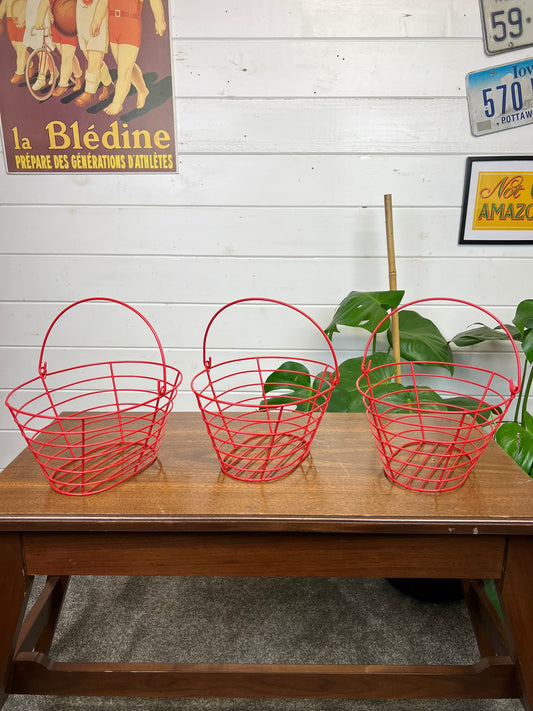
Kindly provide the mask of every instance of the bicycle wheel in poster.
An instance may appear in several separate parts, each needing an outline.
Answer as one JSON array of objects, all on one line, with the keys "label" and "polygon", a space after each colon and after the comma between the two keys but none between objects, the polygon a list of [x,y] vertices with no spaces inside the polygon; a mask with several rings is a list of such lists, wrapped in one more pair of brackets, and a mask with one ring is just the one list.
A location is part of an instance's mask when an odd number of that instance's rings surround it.
[{"label": "bicycle wheel in poster", "polygon": [[[58,76],[58,72],[51,52],[45,45],[33,51],[28,58],[25,69],[25,78],[28,89],[34,98],[39,101],[45,101],[51,96],[55,88]],[[35,75],[35,70],[38,70],[37,79],[34,79]],[[44,82],[41,81],[41,77]]]}]

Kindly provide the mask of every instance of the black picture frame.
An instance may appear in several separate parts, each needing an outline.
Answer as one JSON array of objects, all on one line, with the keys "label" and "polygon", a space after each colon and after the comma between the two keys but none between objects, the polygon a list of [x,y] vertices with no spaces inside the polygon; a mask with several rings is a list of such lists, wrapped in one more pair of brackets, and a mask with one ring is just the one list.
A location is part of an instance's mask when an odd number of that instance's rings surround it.
[{"label": "black picture frame", "polygon": [[533,244],[533,156],[485,156],[483,157],[467,157],[466,163],[459,236],[459,244],[502,245],[523,244]]}]

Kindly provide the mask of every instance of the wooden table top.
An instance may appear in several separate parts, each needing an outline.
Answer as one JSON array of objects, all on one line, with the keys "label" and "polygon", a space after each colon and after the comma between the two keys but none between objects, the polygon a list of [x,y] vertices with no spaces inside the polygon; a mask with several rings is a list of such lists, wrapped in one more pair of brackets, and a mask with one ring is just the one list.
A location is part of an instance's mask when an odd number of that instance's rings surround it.
[{"label": "wooden table top", "polygon": [[222,474],[199,413],[171,413],[157,462],[135,477],[104,493],[83,497],[68,496],[54,492],[28,450],[21,453],[0,475],[0,530],[141,531],[345,531],[382,533],[533,534],[533,481],[492,441],[462,488],[443,493],[411,492],[391,483],[384,475],[366,417],[358,414],[326,413],[311,447],[311,454],[301,467],[283,479],[260,483],[236,481]]}]

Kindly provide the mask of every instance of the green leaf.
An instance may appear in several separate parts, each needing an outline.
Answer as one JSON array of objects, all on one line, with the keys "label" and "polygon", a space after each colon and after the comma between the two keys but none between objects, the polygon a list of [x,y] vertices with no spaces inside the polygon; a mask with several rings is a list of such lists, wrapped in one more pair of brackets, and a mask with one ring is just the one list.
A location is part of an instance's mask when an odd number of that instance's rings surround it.
[{"label": "green leaf", "polygon": [[[339,365],[339,382],[332,394],[328,407],[328,411],[335,412],[365,412],[365,408],[361,394],[357,388],[356,382],[362,374],[363,356],[346,360]],[[378,352],[371,356],[371,367],[388,366],[393,362],[393,358],[389,354]],[[394,375],[395,367],[381,367],[379,371],[368,374],[372,385],[380,380]]]},{"label": "green leaf", "polygon": [[[399,313],[400,348],[401,356],[407,361],[426,361],[442,363],[444,368],[453,374],[453,357],[450,346],[437,327],[433,322],[414,311],[407,310]],[[389,344],[393,342],[390,328],[388,334]]]},{"label": "green leaf", "polygon": [[316,375],[313,381],[312,388],[313,392],[320,392],[329,388],[332,383],[335,376],[335,373],[331,371],[322,371]]},{"label": "green leaf", "polygon": [[[326,327],[325,332],[330,339],[337,330],[339,325],[363,328],[372,333],[381,320],[387,316],[388,311],[397,307],[404,295],[404,291],[359,292],[353,290],[345,297],[336,310],[330,324]],[[380,328],[381,332],[387,328],[387,322]]]},{"label": "green leaf", "polygon": [[533,328],[525,333],[522,343],[522,349],[527,359],[531,363],[533,363]]},{"label": "green leaf", "polygon": [[[444,405],[451,411],[457,411],[466,410],[472,412],[478,410],[480,401],[474,398],[466,396],[456,396],[444,399]],[[501,408],[495,406],[487,409],[485,403],[482,404],[483,411],[476,416],[476,421],[480,424],[485,424],[489,420],[501,413]]]},{"label": "green leaf", "polygon": [[[486,341],[503,340],[508,340],[508,337],[501,328],[491,328],[482,324],[474,328],[469,329],[459,333],[450,340],[458,347],[465,347],[478,344]],[[515,332],[516,335],[519,335],[517,331],[511,327],[511,330]]]},{"label": "green leaf", "polygon": [[297,402],[296,410],[306,411],[310,408],[311,403],[305,402],[311,395],[311,378],[308,369],[303,364],[292,361],[287,361],[280,365],[277,370],[270,374],[266,380],[264,386],[265,393],[274,393],[259,404],[261,408],[267,407],[279,407]]},{"label": "green leaf", "polygon": [[[294,404],[296,392],[295,390],[293,396],[273,396],[268,398],[260,403],[260,406],[263,410],[266,406],[271,407],[279,407]],[[298,407],[295,409],[299,409]]]},{"label": "green leaf", "polygon": [[342,389],[337,386],[332,393],[328,405],[327,412],[365,412],[365,409],[361,399],[360,401],[361,409],[353,409],[357,406],[352,406],[352,395],[347,391]]},{"label": "green leaf", "polygon": [[383,383],[373,388],[373,396],[377,398],[384,398],[388,405],[393,404],[407,406],[411,406],[416,409],[441,409],[442,399],[439,394],[429,388],[418,388],[416,389],[411,386],[404,386],[394,381],[389,383]]},{"label": "green leaf", "polygon": [[311,380],[307,367],[300,363],[292,361],[287,361],[282,364],[272,373],[266,379],[264,388],[265,393],[280,389],[288,388],[293,389],[305,387],[309,388]]},{"label": "green leaf", "polygon": [[533,416],[529,412],[525,412],[522,424],[525,428],[526,430],[532,434],[533,434]]},{"label": "green leaf", "polygon": [[322,371],[316,376],[313,381],[312,388],[313,393],[320,393],[324,390],[324,395],[316,398],[317,405],[322,405],[332,384],[336,373],[329,371]]},{"label": "green leaf", "polygon": [[357,380],[361,374],[361,368],[363,357],[346,359],[339,366],[339,382],[333,392],[328,405],[328,411],[337,412],[364,412],[365,410],[361,395],[357,389],[356,384]]},{"label": "green leaf", "polygon": [[[335,373],[325,371],[315,376],[311,386],[311,377],[306,366],[294,361],[286,361],[278,369],[269,375],[265,382],[264,388],[265,394],[269,393],[271,395],[260,403],[260,408],[271,407],[292,406],[296,405],[297,410],[307,412],[313,407],[313,399],[317,392],[326,391],[330,388]],[[324,392],[324,395],[317,398],[316,403],[321,404],[320,397],[326,398],[328,392]]]},{"label": "green leaf", "polygon": [[504,422],[496,432],[495,439],[502,449],[529,475],[533,477],[533,434],[517,423],[513,422]]},{"label": "green leaf", "polygon": [[[366,365],[372,369],[368,374],[368,379],[372,385],[382,380],[393,376],[395,372],[394,360],[391,354],[381,352],[377,352],[366,358]],[[357,385],[357,381],[363,373],[362,367],[364,358],[362,357],[345,360],[339,367],[340,380],[339,384],[343,384],[344,388],[354,392],[358,391]]]},{"label": "green leaf", "polygon": [[513,321],[513,322],[523,335],[526,329],[533,329],[533,299],[526,299],[519,303]]}]

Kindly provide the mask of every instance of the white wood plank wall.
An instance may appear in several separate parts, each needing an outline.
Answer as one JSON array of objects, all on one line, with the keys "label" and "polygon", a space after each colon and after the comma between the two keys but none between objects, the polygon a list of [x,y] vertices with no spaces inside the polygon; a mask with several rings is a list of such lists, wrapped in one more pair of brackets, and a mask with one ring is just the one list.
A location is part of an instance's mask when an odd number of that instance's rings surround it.
[{"label": "white wood plank wall", "polygon": [[[509,321],[519,300],[532,297],[533,246],[457,246],[465,157],[479,155],[515,155],[531,152],[533,125],[476,138],[470,134],[464,76],[471,71],[532,56],[528,49],[490,58],[483,51],[478,0],[229,0],[173,0],[173,39],[180,175],[99,175],[7,176],[1,168],[0,390],[3,398],[14,386],[35,376],[40,345],[48,324],[65,304],[94,294],[126,300],[140,309],[159,332],[169,362],[185,372],[175,409],[196,409],[189,387],[191,376],[202,368],[202,338],[206,322],[219,306],[238,297],[271,296],[299,305],[325,327],[337,303],[352,289],[387,289],[383,194],[393,195],[398,281],[409,299],[444,295],[473,300]],[[49,347],[48,360],[53,367],[110,357],[139,358],[155,356],[149,333],[124,315],[90,307],[62,323]],[[214,361],[247,351],[324,356],[324,341],[304,323],[294,327],[271,309],[257,306],[228,318],[209,343]],[[4,406],[0,410],[0,467],[5,466],[24,444]],[[430,310],[449,337],[476,318],[456,307],[438,306]],[[473,357],[506,372],[513,366],[507,350],[479,348]],[[363,343],[344,334],[335,341],[340,359],[359,351]]]}]

